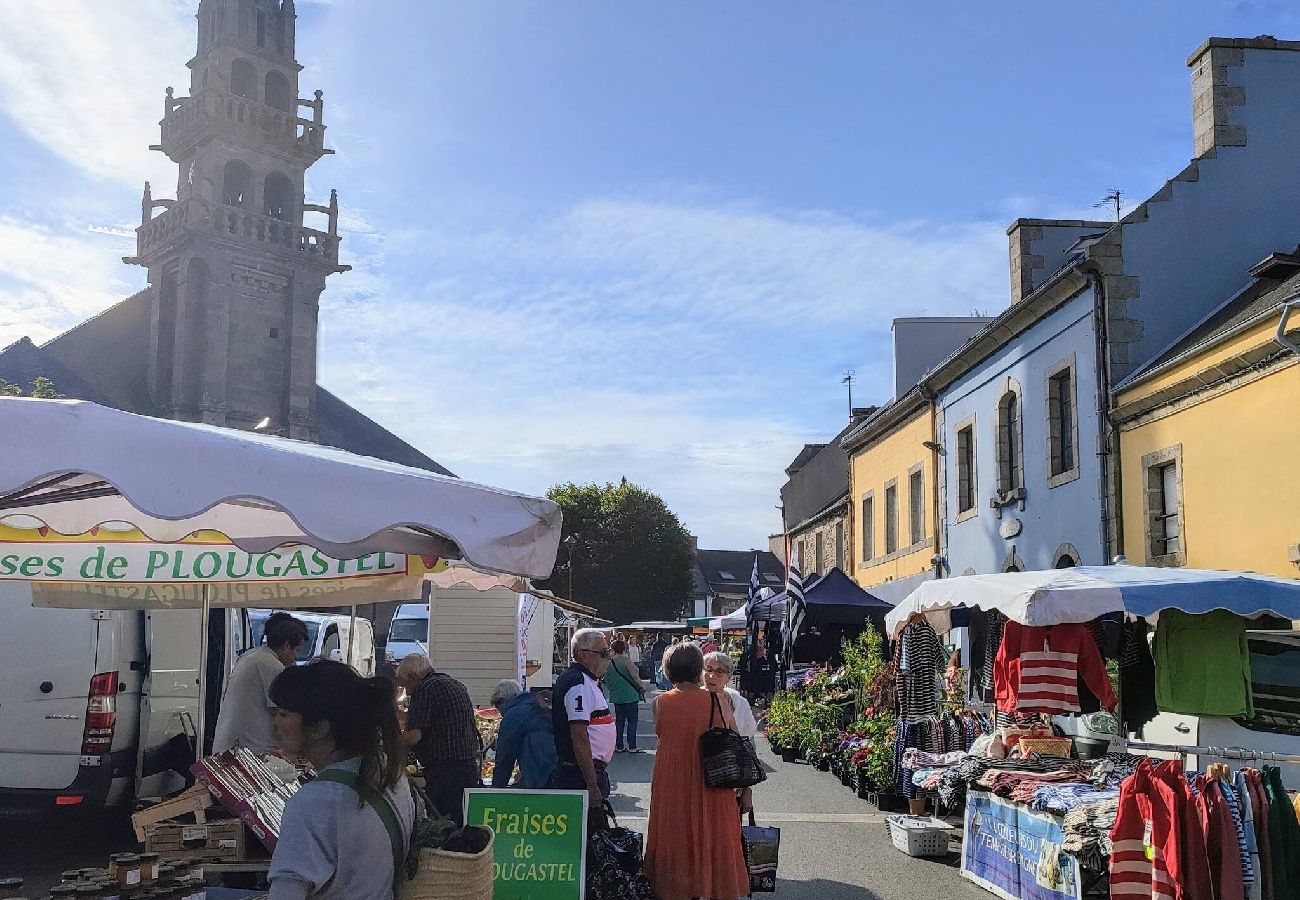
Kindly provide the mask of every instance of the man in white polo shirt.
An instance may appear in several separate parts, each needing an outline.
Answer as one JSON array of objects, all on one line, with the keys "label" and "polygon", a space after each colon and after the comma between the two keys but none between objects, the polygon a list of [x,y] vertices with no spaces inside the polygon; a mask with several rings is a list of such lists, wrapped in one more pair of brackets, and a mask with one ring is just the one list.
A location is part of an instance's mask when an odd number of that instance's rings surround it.
[{"label": "man in white polo shirt", "polygon": [[598,682],[608,669],[612,655],[606,635],[598,629],[581,629],[574,634],[571,645],[573,662],[558,678],[553,689],[552,712],[558,764],[550,786],[555,789],[586,790],[589,795],[589,818],[596,828],[606,822],[602,805],[611,792],[607,766],[614,754],[616,737],[615,719]]}]

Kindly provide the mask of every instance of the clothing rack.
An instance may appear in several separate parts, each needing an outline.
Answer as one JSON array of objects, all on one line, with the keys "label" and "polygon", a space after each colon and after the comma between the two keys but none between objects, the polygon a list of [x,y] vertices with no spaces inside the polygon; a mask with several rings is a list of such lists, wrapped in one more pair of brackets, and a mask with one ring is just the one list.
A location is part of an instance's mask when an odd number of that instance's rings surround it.
[{"label": "clothing rack", "polygon": [[1192,746],[1129,741],[1127,747],[1131,750],[1141,750],[1177,753],[1183,756],[1206,756],[1228,760],[1295,763],[1300,765],[1300,755],[1253,750],[1237,747]]}]

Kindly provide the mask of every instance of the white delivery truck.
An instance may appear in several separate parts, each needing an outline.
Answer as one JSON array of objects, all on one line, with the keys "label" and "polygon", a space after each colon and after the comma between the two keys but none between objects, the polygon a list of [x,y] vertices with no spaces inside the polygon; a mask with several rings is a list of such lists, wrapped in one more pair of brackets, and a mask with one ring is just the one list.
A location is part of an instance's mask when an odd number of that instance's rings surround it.
[{"label": "white delivery truck", "polygon": [[[196,728],[198,702],[199,614],[198,610],[134,611],[63,610],[33,607],[30,585],[0,581],[0,809],[22,806],[88,808],[128,804],[140,796],[160,796],[182,787]],[[209,625],[210,653],[207,729],[214,729],[224,679],[240,653],[260,642],[260,629],[254,639],[252,623],[269,615],[269,610],[214,610]],[[306,659],[347,652],[350,616],[294,613],[305,620],[313,637],[304,648]],[[370,621],[358,618],[354,665],[365,675],[375,672],[373,632]]]}]

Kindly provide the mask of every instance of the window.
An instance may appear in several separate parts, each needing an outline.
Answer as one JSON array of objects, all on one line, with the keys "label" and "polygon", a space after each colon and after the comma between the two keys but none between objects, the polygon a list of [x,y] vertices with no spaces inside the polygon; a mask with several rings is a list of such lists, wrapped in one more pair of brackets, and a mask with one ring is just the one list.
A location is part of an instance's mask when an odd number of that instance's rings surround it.
[{"label": "window", "polygon": [[1048,402],[1049,476],[1056,483],[1071,480],[1078,475],[1077,446],[1077,424],[1075,420],[1075,389],[1072,365],[1068,365],[1050,375],[1048,379]]},{"label": "window", "polygon": [[1252,718],[1234,718],[1235,723],[1252,730],[1300,736],[1300,631],[1249,631],[1247,637],[1255,714]]},{"label": "window", "polygon": [[733,573],[729,571],[724,570],[720,570],[718,573],[720,580],[734,581],[735,577]]},{"label": "window", "polygon": [[774,584],[780,584],[781,580],[780,576],[769,573],[762,574],[762,578],[769,583]]},{"label": "window", "polygon": [[834,551],[835,567],[843,570],[844,564],[844,529],[843,522],[837,522],[835,525],[835,547]]},{"label": "window", "polygon": [[293,111],[293,105],[291,101],[291,87],[288,78],[278,71],[270,71],[264,79],[264,102],[269,106],[287,112]]},{"label": "window", "polygon": [[230,83],[230,89],[233,94],[240,97],[253,100],[257,100],[256,72],[253,66],[247,59],[237,59],[232,63]]},{"label": "window", "polygon": [[897,486],[896,481],[886,485],[884,497],[885,509],[885,551],[886,555],[894,553],[898,548],[898,509]]},{"label": "window", "polygon": [[823,534],[819,531],[814,536],[815,572],[820,575],[823,571],[824,559]]},{"label": "window", "polygon": [[957,430],[957,507],[959,515],[975,510],[976,484],[976,455],[974,422]]},{"label": "window", "polygon": [[1012,491],[1023,486],[1023,471],[1021,447],[1021,414],[1019,394],[1013,390],[1008,390],[999,402],[998,430],[999,492],[1004,493]]},{"label": "window", "polygon": [[237,160],[231,160],[224,166],[223,180],[222,201],[225,205],[239,207],[250,205],[252,190],[252,175],[247,165]]},{"label": "window", "polygon": [[925,538],[925,526],[924,519],[926,506],[924,498],[923,472],[918,469],[909,473],[908,483],[909,487],[909,513],[910,545],[920,544]]},{"label": "window", "polygon": [[340,636],[337,627],[332,626],[328,629],[324,639],[320,653],[320,657],[326,659],[330,659],[334,650],[341,650],[341,645]]},{"label": "window", "polygon": [[1153,490],[1158,498],[1153,518],[1153,547],[1156,555],[1165,555],[1178,553],[1181,549],[1181,531],[1178,507],[1178,483],[1176,463],[1172,462],[1152,468],[1150,475]]},{"label": "window", "polygon": [[293,188],[287,176],[279,172],[272,172],[265,178],[263,193],[263,215],[283,221],[293,221],[294,194]]},{"label": "window", "polygon": [[874,557],[874,497],[870,493],[863,497],[861,502],[862,538],[862,562],[868,562]]},{"label": "window", "polygon": [[1182,446],[1178,444],[1143,456],[1141,469],[1145,499],[1145,534],[1148,565],[1180,566],[1185,564],[1186,539],[1182,511],[1181,485],[1182,481]]}]

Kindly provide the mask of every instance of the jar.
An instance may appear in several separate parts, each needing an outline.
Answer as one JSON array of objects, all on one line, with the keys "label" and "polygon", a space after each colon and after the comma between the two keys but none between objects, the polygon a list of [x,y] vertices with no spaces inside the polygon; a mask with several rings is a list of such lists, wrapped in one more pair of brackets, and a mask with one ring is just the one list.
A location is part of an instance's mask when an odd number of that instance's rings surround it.
[{"label": "jar", "polygon": [[191,879],[201,885],[206,883],[204,861],[201,859],[190,862],[188,869],[188,873]]},{"label": "jar", "polygon": [[101,894],[101,900],[121,900],[122,893],[121,889],[115,881],[105,878],[101,878],[93,882],[100,888]]},{"label": "jar", "polygon": [[77,884],[73,896],[82,900],[102,900],[102,892],[98,885],[84,881]]},{"label": "jar", "polygon": [[160,861],[159,854],[154,852],[147,852],[139,855],[139,859],[141,868],[141,884],[148,886],[158,881],[160,866]]},{"label": "jar", "polygon": [[69,870],[62,873],[60,877],[61,879],[61,884],[74,884],[81,879],[81,869]]},{"label": "jar", "polygon": [[63,900],[61,899],[75,896],[76,890],[76,882],[65,882],[50,889],[49,893],[51,900]]},{"label": "jar", "polygon": [[135,854],[119,854],[113,858],[115,865],[115,878],[120,888],[134,888],[140,886],[142,882],[142,874],[140,857]]}]

